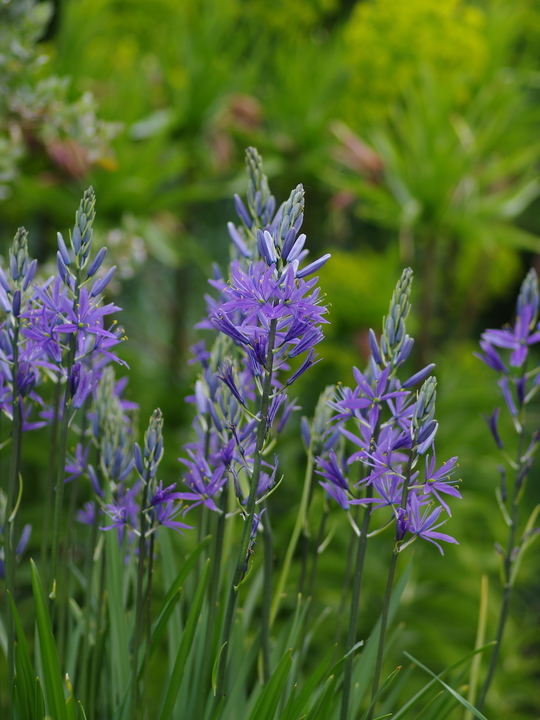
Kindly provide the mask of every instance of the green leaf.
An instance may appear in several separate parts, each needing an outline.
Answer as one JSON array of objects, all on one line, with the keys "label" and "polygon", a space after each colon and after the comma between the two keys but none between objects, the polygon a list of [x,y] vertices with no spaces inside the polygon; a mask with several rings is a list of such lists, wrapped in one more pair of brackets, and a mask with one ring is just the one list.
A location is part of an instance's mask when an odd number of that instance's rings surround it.
[{"label": "green leaf", "polygon": [[331,717],[336,680],[335,675],[330,675],[325,682],[319,697],[310,711],[306,716],[306,720],[326,720]]},{"label": "green leaf", "polygon": [[219,665],[219,661],[222,653],[224,649],[227,644],[227,640],[221,647],[217,655],[213,665],[211,680],[212,688],[214,695],[215,695],[217,688],[217,673]]},{"label": "green leaf", "polygon": [[[169,620],[174,610],[175,605],[179,598],[180,591],[185,580],[195,565],[199,556],[210,541],[211,536],[206,536],[196,547],[186,559],[181,569],[171,584],[162,604],[161,609],[151,628],[151,638],[150,657],[157,650],[160,641],[166,629]],[[121,702],[115,715],[115,719],[122,718],[130,695],[131,687],[131,676],[125,687]],[[139,654],[138,677],[140,678],[144,669],[145,647],[143,644]]]},{"label": "green leaf", "polygon": [[43,691],[40,679],[36,676],[34,687],[34,717],[40,720],[45,717],[45,704]]},{"label": "green leaf", "polygon": [[399,720],[404,717],[410,708],[412,707],[428,693],[430,688],[433,686],[445,675],[458,667],[486,649],[496,644],[494,640],[472,651],[444,670],[426,685],[393,716],[393,720]]},{"label": "green leaf", "polygon": [[[369,640],[365,644],[364,650],[353,671],[353,693],[351,699],[351,717],[357,717],[361,703],[372,681],[380,633],[380,625],[381,619],[379,618],[371,633]],[[412,566],[413,558],[411,557],[408,564],[399,579],[392,593],[389,611],[388,624],[390,625],[397,611],[402,594],[406,586]]]},{"label": "green leaf", "polygon": [[209,543],[211,538],[207,536],[200,542],[186,560],[170,587],[163,601],[162,606],[157,618],[152,625],[151,636],[151,647],[156,648],[166,628],[169,619],[173,611],[175,604],[178,599],[181,588],[187,577],[195,565],[199,556]]},{"label": "green leaf", "polygon": [[32,584],[36,613],[36,621],[40,645],[40,650],[44,675],[45,694],[47,702],[48,712],[57,720],[68,720],[67,715],[60,667],[45,596],[36,566],[33,560],[30,559],[32,579]]},{"label": "green leaf", "polygon": [[105,564],[107,595],[110,625],[111,671],[110,675],[112,693],[114,698],[119,698],[128,684],[130,663],[129,638],[129,628],[125,618],[122,582],[124,575],[124,563],[121,550],[118,544],[117,534],[113,532],[105,532]]},{"label": "green leaf", "polygon": [[20,618],[14,602],[10,592],[7,591],[10,603],[18,641],[15,646],[15,660],[16,674],[19,693],[19,699],[20,707],[23,718],[27,716],[31,719],[31,712],[35,671],[31,659],[28,646]]},{"label": "green leaf", "polygon": [[[373,708],[374,709],[379,697],[381,696],[393,681],[402,668],[399,665],[387,678],[381,686],[372,700],[366,712],[362,715],[361,720],[366,720]],[[381,717],[388,717],[386,715]]]},{"label": "green leaf", "polygon": [[298,695],[291,704],[288,710],[286,709],[280,720],[296,720],[307,704],[312,697],[316,689],[326,672],[327,666],[330,661],[335,650],[335,645],[327,654],[323,660],[309,677],[303,686]]},{"label": "green leaf", "polygon": [[443,681],[440,677],[436,675],[407,652],[403,653],[421,669],[422,669],[434,678],[438,682],[457,700],[479,720],[488,720],[485,716],[457,692]]},{"label": "green leaf", "polygon": [[169,681],[163,705],[159,716],[159,720],[168,720],[171,716],[173,712],[176,699],[179,689],[185,664],[191,648],[195,634],[199,617],[202,607],[210,570],[210,561],[207,560],[187,619],[182,638],[176,659]]},{"label": "green leaf", "polygon": [[66,713],[68,720],[77,720],[77,710],[75,698],[73,693],[73,689],[67,673],[65,681],[69,694],[68,698],[66,701]]},{"label": "green leaf", "polygon": [[249,720],[272,720],[281,696],[282,691],[286,683],[292,663],[292,655],[289,649],[282,658],[267,684],[265,685],[261,694],[249,717]]},{"label": "green leaf", "polygon": [[538,537],[538,532],[533,531],[540,509],[540,505],[537,505],[533,510],[529,518],[525,528],[519,545],[517,554],[514,560],[513,567],[511,572],[510,583],[512,585],[514,584],[519,571],[524,553]]}]

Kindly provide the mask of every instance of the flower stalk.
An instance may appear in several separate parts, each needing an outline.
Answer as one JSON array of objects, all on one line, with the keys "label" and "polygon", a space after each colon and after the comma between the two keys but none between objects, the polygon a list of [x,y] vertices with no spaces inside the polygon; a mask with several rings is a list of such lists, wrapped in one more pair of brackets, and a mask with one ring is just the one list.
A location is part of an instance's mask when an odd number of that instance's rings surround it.
[{"label": "flower stalk", "polygon": [[216,678],[216,687],[213,711],[214,713],[225,694],[225,682],[230,638],[239,587],[247,569],[249,541],[255,513],[255,504],[261,469],[262,455],[268,431],[267,419],[272,389],[274,350],[277,321],[272,319],[269,333],[267,363],[260,401],[260,410],[258,420],[258,426],[253,466],[250,481],[250,490],[245,515],[242,535],[233,578],[229,591],[224,621],[221,643],[222,650],[219,660]]}]

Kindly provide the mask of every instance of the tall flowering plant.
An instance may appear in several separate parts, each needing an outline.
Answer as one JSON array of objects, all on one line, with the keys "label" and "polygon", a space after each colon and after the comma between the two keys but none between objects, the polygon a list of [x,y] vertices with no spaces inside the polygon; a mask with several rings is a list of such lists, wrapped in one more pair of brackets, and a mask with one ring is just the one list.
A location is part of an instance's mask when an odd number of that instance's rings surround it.
[{"label": "tall flowering plant", "polygon": [[[508,536],[504,545],[497,543],[495,547],[500,558],[503,589],[494,645],[484,680],[480,687],[476,706],[482,711],[495,673],[509,612],[512,593],[523,554],[540,532],[537,522],[540,505],[532,511],[524,527],[520,527],[520,512],[524,490],[540,441],[539,429],[531,416],[530,407],[540,385],[540,367],[531,363],[531,349],[540,342],[540,326],[538,322],[539,300],[538,279],[535,270],[531,269],[523,282],[517,299],[515,323],[500,329],[488,329],[483,333],[480,341],[481,353],[475,353],[498,377],[497,383],[504,402],[503,408],[511,420],[518,439],[514,458],[506,449],[508,439],[503,439],[499,431],[499,417],[502,409],[498,406],[486,420],[496,446],[501,453],[504,464],[499,466],[500,484],[496,491],[497,502],[508,529]],[[511,475],[508,480],[508,469]]]},{"label": "tall flowering plant", "polygon": [[[443,553],[441,542],[457,543],[454,538],[439,530],[451,513],[445,496],[460,497],[454,472],[458,458],[452,458],[438,467],[435,452],[435,437],[438,426],[435,416],[436,382],[434,377],[428,377],[434,368],[432,363],[401,382],[398,376],[412,349],[413,341],[406,332],[406,319],[410,310],[411,270],[406,268],[399,280],[390,305],[389,313],[383,321],[383,331],[379,341],[372,329],[369,334],[371,353],[366,372],[354,368],[355,388],[341,387],[331,405],[334,410],[333,422],[352,445],[353,453],[342,452],[340,459],[332,448],[326,456],[318,456],[318,473],[325,479],[319,483],[348,515],[358,537],[354,573],[352,603],[346,650],[351,653],[355,644],[363,571],[369,537],[391,526],[394,531],[394,549],[391,557],[382,614],[377,658],[374,673],[372,700],[367,718],[372,718],[378,693],[392,588],[399,554],[419,537],[435,545]],[[341,719],[348,718],[353,658],[350,654],[345,666]],[[350,515],[351,506],[364,506],[362,525],[359,529]],[[381,518],[374,529],[372,524],[381,513]],[[417,393],[411,389],[423,381]]]},{"label": "tall flowering plant", "polygon": [[[314,273],[329,259],[328,254],[304,266],[306,235],[300,234],[304,208],[304,190],[300,184],[293,190],[288,200],[274,212],[275,202],[269,191],[258,152],[251,148],[246,152],[249,179],[248,209],[237,195],[235,205],[241,223],[238,227],[229,222],[228,229],[233,245],[233,256],[226,279],[220,276],[210,281],[220,297],[208,299],[208,316],[199,326],[217,329],[227,341],[216,340],[216,350],[209,356],[220,359],[215,375],[222,385],[218,387],[207,371],[196,387],[198,407],[213,425],[205,433],[204,446],[190,447],[190,476],[186,482],[193,488],[194,454],[202,458],[208,453],[213,435],[221,433],[223,470],[214,470],[210,483],[212,496],[222,486],[226,472],[232,478],[239,509],[244,521],[234,574],[230,587],[222,636],[222,649],[217,669],[215,707],[224,699],[228,648],[239,586],[246,576],[258,526],[265,508],[265,499],[275,486],[278,466],[277,456],[270,462],[264,459],[270,447],[274,433],[282,429],[294,407],[287,394],[288,388],[317,361],[315,347],[321,340],[326,310]],[[268,682],[270,675],[270,606],[265,602],[262,635],[264,674]],[[263,521],[267,557],[271,557],[268,513]],[[269,559],[265,576],[265,598],[271,596],[271,563]],[[295,370],[290,366],[297,356],[303,361]],[[210,369],[207,355],[202,361],[204,370]]]}]

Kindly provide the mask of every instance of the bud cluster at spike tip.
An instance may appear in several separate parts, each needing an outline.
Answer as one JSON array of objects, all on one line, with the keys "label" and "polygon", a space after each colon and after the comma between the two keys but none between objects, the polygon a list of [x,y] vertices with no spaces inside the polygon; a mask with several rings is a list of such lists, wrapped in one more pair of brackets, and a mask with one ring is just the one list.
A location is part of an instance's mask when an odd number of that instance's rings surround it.
[{"label": "bud cluster at spike tip", "polygon": [[232,242],[236,258],[244,262],[262,259],[267,265],[275,268],[278,273],[282,272],[288,264],[292,265],[297,278],[309,277],[318,271],[330,257],[329,253],[301,268],[301,263],[307,256],[308,250],[303,248],[307,237],[299,233],[303,220],[305,202],[303,185],[299,184],[292,190],[288,199],[275,212],[275,200],[269,189],[267,179],[262,170],[262,159],[255,148],[247,148],[246,153],[246,166],[248,177],[247,208],[238,194],[234,196],[235,209],[242,225],[236,226],[230,221],[227,226],[229,235]]},{"label": "bud cluster at spike tip", "polygon": [[404,269],[393,293],[388,314],[383,320],[383,329],[379,345],[372,328],[369,332],[369,339],[372,356],[374,361],[381,369],[389,364],[392,369],[396,369],[406,361],[412,349],[413,341],[406,333],[405,323],[410,310],[410,296],[412,280],[412,271],[409,267]]}]

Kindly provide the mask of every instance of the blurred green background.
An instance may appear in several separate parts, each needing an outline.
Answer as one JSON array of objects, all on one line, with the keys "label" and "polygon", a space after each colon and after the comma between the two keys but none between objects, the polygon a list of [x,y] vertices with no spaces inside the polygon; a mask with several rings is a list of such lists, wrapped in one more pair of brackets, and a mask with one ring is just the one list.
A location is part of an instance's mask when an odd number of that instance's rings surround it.
[{"label": "blurred green background", "polygon": [[[352,384],[351,365],[363,366],[368,355],[367,329],[378,331],[402,266],[415,270],[414,309],[408,330],[418,340],[413,363],[437,362],[440,459],[459,455],[463,498],[447,528],[460,541],[441,558],[435,548],[414,546],[416,561],[400,615],[402,625],[395,642],[395,664],[402,662],[405,648],[437,672],[474,647],[481,575],[490,577],[489,637],[493,636],[500,590],[494,540],[505,541],[505,528],[495,502],[498,457],[480,412],[489,413],[499,401],[494,377],[473,355],[481,330],[511,321],[516,293],[528,267],[540,264],[539,98],[540,94],[540,2],[536,0],[360,0],[58,0],[54,3],[5,0],[0,7],[0,243],[4,258],[17,226],[27,227],[32,255],[53,268],[56,231],[70,228],[82,191],[92,183],[97,194],[96,244],[109,247],[108,262],[119,266],[112,292],[129,338],[121,353],[130,366],[131,397],[141,405],[141,425],[157,405],[163,409],[166,426],[165,484],[181,478],[177,457],[189,435],[191,408],[183,402],[194,381],[187,348],[199,337],[192,327],[204,313],[203,295],[213,261],[225,265],[228,259],[227,221],[234,220],[233,192],[245,192],[244,148],[254,144],[263,156],[272,191],[280,204],[299,181],[306,187],[305,228],[313,255],[333,253],[319,278],[330,305],[330,322],[320,352],[324,359],[297,388],[304,413],[311,413],[319,393],[328,383]],[[513,720],[540,718],[540,553],[534,545],[522,567],[488,716]],[[280,464],[287,477],[273,500],[278,561],[284,551],[300,494],[304,460],[297,440],[298,419],[284,439]],[[338,509],[331,518],[334,535],[320,561],[324,583],[316,590],[316,608],[338,610],[348,534]],[[382,536],[371,554],[361,624],[367,634],[380,607],[390,541]],[[538,469],[534,467],[527,492],[530,509],[540,501]],[[31,441],[30,471],[39,467],[41,441],[36,433]],[[28,517],[39,517],[39,493],[24,500]],[[320,646],[333,642],[333,626],[320,632]],[[313,510],[314,527],[323,501],[317,498]]]}]

